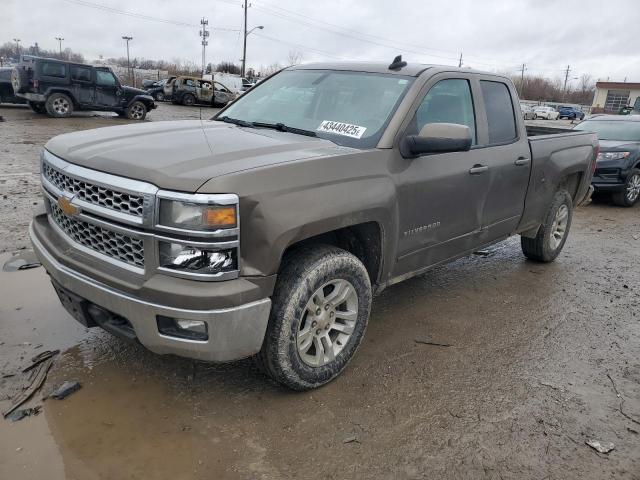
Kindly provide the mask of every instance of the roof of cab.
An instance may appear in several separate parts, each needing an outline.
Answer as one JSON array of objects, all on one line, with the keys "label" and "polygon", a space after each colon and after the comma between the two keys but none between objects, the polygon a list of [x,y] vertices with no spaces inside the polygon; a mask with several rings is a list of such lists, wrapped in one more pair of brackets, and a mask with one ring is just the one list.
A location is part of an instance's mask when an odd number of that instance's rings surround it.
[{"label": "roof of cab", "polygon": [[427,70],[435,70],[439,72],[445,71],[450,72],[458,72],[491,75],[499,77],[503,75],[466,68],[442,65],[413,63],[409,62],[402,68],[391,70],[389,67],[391,63],[383,62],[366,62],[344,61],[342,62],[321,62],[296,65],[286,68],[286,70],[326,70],[353,71],[371,73],[376,73],[417,77]]}]

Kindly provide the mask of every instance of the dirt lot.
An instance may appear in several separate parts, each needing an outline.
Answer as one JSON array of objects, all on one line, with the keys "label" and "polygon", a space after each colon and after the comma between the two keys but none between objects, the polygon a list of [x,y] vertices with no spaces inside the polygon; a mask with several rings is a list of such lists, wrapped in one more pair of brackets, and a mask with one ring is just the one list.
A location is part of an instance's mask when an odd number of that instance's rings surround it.
[{"label": "dirt lot", "polygon": [[[601,201],[578,210],[563,255],[552,265],[540,265],[524,261],[517,238],[393,287],[376,298],[367,335],[353,363],[337,381],[315,392],[292,393],[270,383],[246,361],[225,365],[210,365],[173,357],[160,357],[99,331],[86,331],[68,316],[58,302],[42,268],[0,274],[0,374],[16,374],[41,349],[62,349],[42,390],[29,405],[44,404],[42,414],[14,423],[0,420],[0,478],[40,479],[339,478],[640,479],[640,206],[623,210]],[[20,248],[28,246],[26,230],[33,203],[38,201],[37,155],[48,138],[62,132],[121,123],[123,119],[90,115],[55,121],[21,108],[0,108],[6,122],[0,124],[0,210],[3,220],[0,235],[1,264]],[[83,388],[65,400],[41,400],[42,395],[69,378],[81,381]],[[150,120],[199,117],[199,109],[164,105],[150,115]],[[0,379],[0,408],[20,386],[21,375]],[[611,454],[599,454],[584,443],[591,438],[616,444]],[[427,345],[419,341],[429,341],[450,346]],[[203,108],[203,119],[214,111]]]}]

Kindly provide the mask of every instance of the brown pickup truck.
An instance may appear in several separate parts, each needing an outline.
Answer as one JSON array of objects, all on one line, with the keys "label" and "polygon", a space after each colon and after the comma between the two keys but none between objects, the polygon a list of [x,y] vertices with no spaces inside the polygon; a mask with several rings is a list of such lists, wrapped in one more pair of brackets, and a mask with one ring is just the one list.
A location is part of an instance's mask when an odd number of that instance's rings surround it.
[{"label": "brown pickup truck", "polygon": [[519,233],[525,257],[542,263],[556,259],[566,241],[574,208],[588,198],[598,145],[597,136],[588,132],[537,129],[526,131],[515,90],[509,78],[470,70],[428,65],[408,65],[398,57],[392,64],[358,63],[309,64],[285,69],[244,94],[209,121],[170,121],[111,127],[62,135],[48,142],[42,156],[42,180],[45,202],[31,224],[31,240],[63,304],[78,321],[137,341],[158,354],[173,354],[209,361],[229,361],[252,356],[268,375],[292,389],[310,389],[329,382],[344,369],[364,337],[373,295],[388,286]]}]

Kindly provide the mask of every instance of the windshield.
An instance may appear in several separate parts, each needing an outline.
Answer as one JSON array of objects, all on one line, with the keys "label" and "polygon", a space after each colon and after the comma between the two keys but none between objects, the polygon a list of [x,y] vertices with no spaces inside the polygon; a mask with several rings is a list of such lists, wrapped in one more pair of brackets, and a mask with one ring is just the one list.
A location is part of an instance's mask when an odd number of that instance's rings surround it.
[{"label": "windshield", "polygon": [[595,120],[588,120],[575,126],[573,129],[593,132],[597,133],[600,140],[614,140],[625,141],[640,142],[640,121],[617,121]]},{"label": "windshield", "polygon": [[225,118],[245,122],[267,124],[281,124],[289,128],[309,131],[321,138],[326,138],[337,144],[359,148],[370,148],[375,147],[393,113],[414,79],[406,76],[344,71],[318,70],[285,70],[250,90],[213,119],[221,120]]}]

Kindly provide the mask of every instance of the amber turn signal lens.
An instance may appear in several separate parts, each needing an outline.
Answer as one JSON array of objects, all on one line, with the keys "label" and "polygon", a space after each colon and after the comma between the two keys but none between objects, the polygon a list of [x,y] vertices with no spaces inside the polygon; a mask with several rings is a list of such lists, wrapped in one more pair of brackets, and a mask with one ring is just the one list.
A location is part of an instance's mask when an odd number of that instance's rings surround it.
[{"label": "amber turn signal lens", "polygon": [[212,227],[236,227],[236,210],[235,206],[230,206],[228,207],[208,207],[203,210],[203,224]]}]

